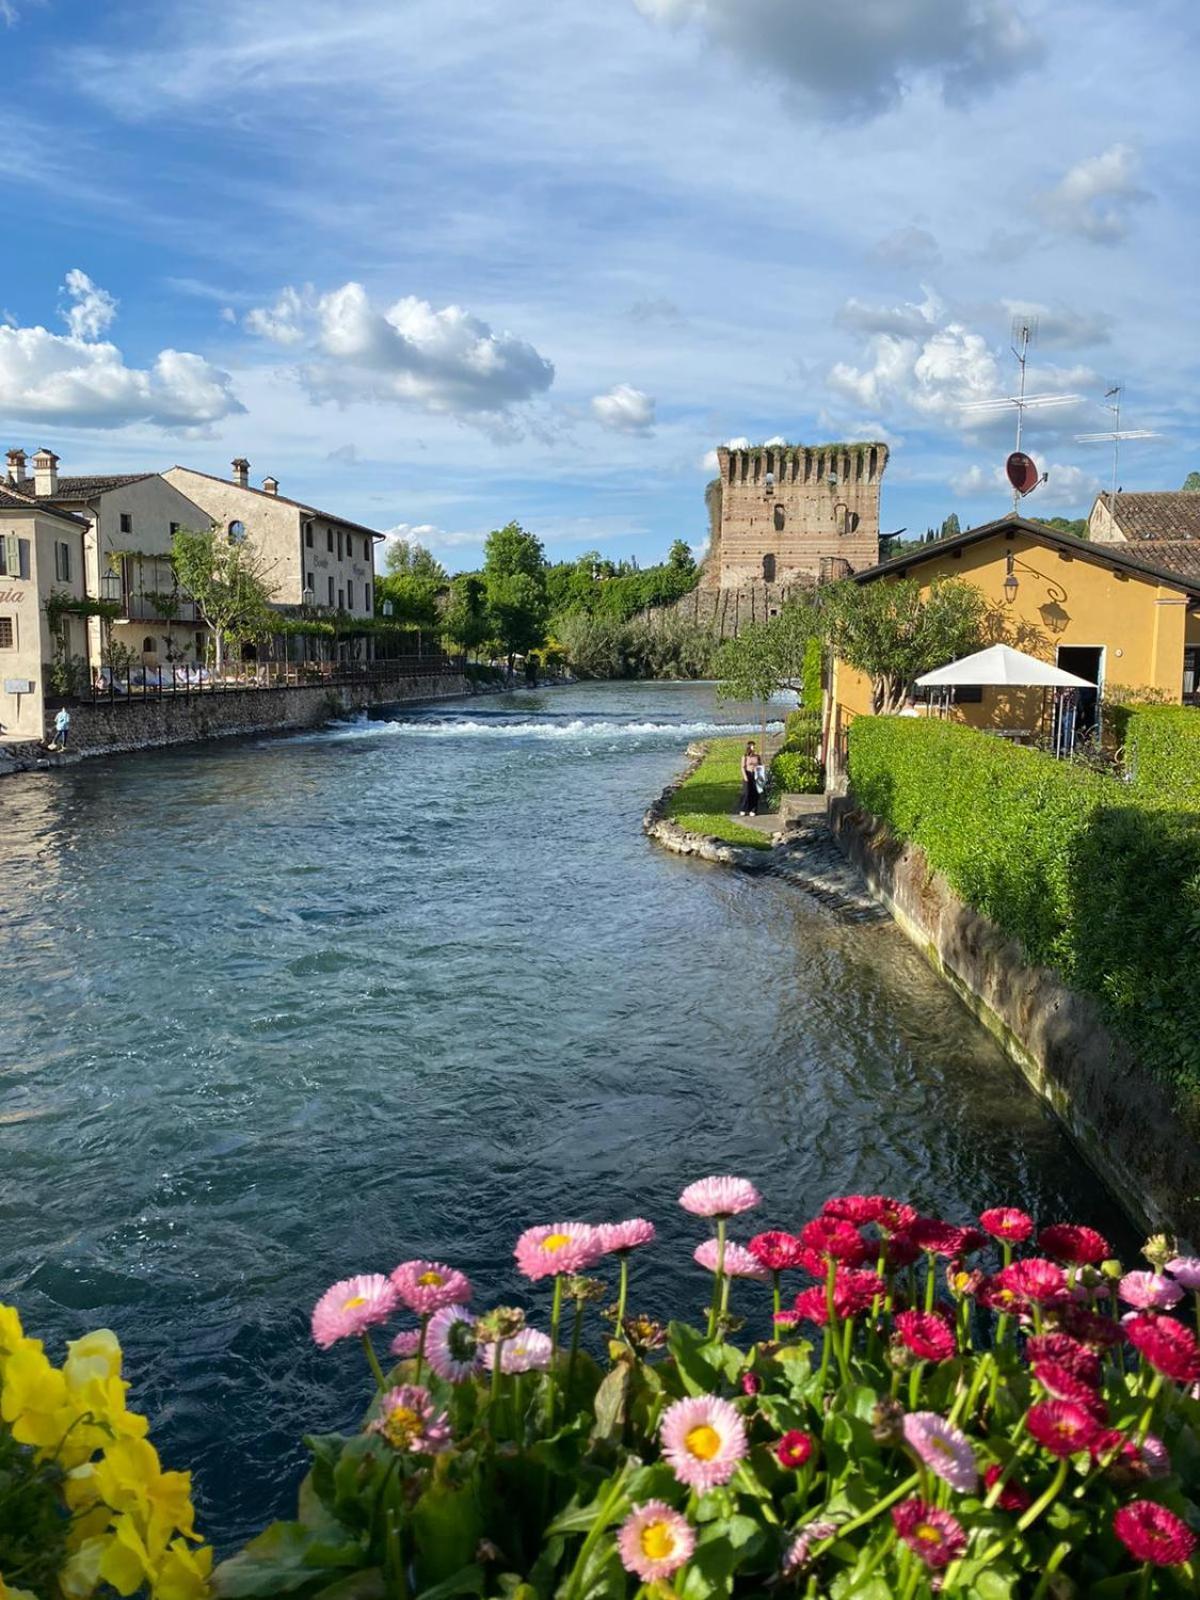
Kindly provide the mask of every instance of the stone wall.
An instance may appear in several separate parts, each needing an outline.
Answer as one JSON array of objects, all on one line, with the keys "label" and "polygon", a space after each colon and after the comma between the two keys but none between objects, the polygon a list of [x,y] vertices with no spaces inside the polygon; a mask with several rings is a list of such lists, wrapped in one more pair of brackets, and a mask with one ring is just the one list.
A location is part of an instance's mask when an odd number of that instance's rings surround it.
[{"label": "stone wall", "polygon": [[96,755],[316,725],[334,716],[382,705],[464,696],[472,692],[466,679],[457,673],[440,676],[414,676],[372,686],[311,687],[265,690],[245,690],[164,698],[109,705],[73,706],[69,746],[80,755]]},{"label": "stone wall", "polygon": [[1108,1031],[1096,1002],[1065,985],[1051,970],[1028,966],[1020,946],[956,896],[944,880],[931,872],[921,850],[898,841],[848,795],[830,798],[830,821],[839,843],[902,928],[990,1030],[1133,1216],[1151,1229],[1175,1232],[1194,1243],[1200,1240],[1200,1117],[1182,1113],[1166,1086],[1143,1067],[1131,1047]]}]

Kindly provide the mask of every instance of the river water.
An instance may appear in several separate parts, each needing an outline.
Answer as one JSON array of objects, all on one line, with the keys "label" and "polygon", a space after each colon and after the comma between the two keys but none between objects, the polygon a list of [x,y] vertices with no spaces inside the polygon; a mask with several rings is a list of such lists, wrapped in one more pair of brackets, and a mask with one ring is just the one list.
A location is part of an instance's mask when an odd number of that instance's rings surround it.
[{"label": "river water", "polygon": [[688,1258],[698,1230],[673,1202],[684,1182],[710,1172],[742,1172],[764,1190],[763,1224],[796,1225],[834,1191],[881,1188],[963,1220],[986,1204],[1023,1203],[1043,1218],[1083,1217],[1123,1238],[1119,1212],[987,1036],[891,925],[845,925],[792,888],[665,855],[639,833],[641,811],[678,768],[688,739],[747,716],[700,685],[588,685],[437,705],[361,725],[107,760],[0,786],[0,891],[5,979],[0,992],[0,1292],[52,1346],[92,1325],[113,1326],[168,1465],[195,1467],[205,1529],[224,1545],[289,1507],[302,1460],[299,1434],[352,1423],[365,1399],[358,1351],[315,1352],[306,1335],[310,1306],[332,1279],[429,1254],[467,1268],[485,1300],[524,1295],[509,1270],[514,1236],[534,1221],[649,1215],[661,1225],[661,1243],[636,1273],[631,1303],[656,1314],[698,1308],[707,1286]]}]

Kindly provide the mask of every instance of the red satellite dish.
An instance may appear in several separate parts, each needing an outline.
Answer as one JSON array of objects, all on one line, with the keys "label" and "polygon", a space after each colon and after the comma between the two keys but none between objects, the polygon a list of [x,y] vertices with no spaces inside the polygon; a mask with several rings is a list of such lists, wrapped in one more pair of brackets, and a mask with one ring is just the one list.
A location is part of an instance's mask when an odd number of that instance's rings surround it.
[{"label": "red satellite dish", "polygon": [[1040,475],[1034,461],[1024,452],[1017,451],[1009,455],[1006,462],[1006,476],[1016,492],[1023,496],[1035,489],[1040,481]]}]

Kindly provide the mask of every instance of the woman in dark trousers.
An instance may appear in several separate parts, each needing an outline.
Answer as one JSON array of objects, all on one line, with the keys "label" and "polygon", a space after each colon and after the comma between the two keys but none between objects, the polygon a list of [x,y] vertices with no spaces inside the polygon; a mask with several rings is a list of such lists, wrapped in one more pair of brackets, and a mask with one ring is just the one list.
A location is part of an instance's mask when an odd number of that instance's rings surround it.
[{"label": "woman in dark trousers", "polygon": [[740,804],[739,815],[758,815],[759,793],[757,782],[757,772],[761,762],[754,741],[750,740],[747,744],[741,763],[741,771],[743,783]]}]

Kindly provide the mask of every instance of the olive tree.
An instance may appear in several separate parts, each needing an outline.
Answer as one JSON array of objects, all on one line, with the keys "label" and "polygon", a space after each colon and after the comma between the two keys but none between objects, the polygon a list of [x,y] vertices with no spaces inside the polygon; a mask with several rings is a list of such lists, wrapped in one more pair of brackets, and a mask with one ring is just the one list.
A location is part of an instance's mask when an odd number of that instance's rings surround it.
[{"label": "olive tree", "polygon": [[871,679],[873,708],[877,714],[899,711],[916,677],[980,648],[987,604],[979,588],[961,580],[939,580],[923,591],[917,579],[894,580],[883,578],[862,585],[846,578],[819,590],[820,631],[832,654]]},{"label": "olive tree", "polygon": [[215,527],[203,532],[185,529],[176,530],[172,540],[172,561],[181,589],[193,598],[214,641],[214,660],[217,671],[223,669],[225,641],[246,639],[270,631],[273,616],[270,603],[276,591],[268,578],[273,565],[247,541],[234,541]]}]

